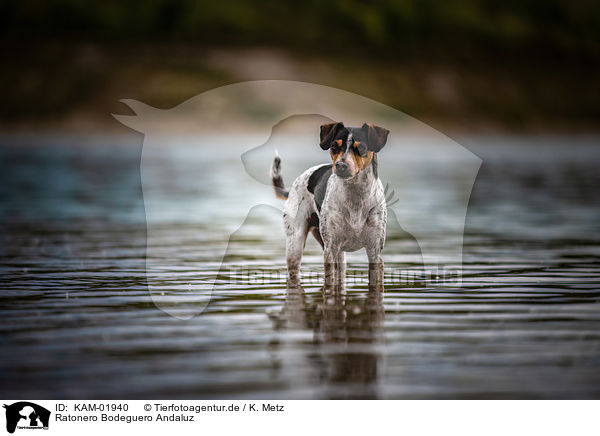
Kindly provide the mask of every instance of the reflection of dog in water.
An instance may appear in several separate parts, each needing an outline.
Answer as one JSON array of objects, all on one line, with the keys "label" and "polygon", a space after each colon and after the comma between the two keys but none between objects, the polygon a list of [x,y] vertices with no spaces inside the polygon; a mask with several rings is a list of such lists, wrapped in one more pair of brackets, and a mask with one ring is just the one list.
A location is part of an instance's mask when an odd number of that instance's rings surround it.
[{"label": "reflection of dog in water", "polygon": [[40,427],[40,422],[44,428],[48,428],[50,415],[50,411],[34,403],[28,402],[18,402],[11,405],[6,405],[2,406],[6,409],[6,425],[8,433],[13,433],[17,426],[24,427]]},{"label": "reflection of dog in water", "polygon": [[325,398],[378,398],[377,383],[381,361],[377,348],[382,338],[384,313],[382,293],[370,288],[366,298],[354,292],[346,294],[342,292],[328,292],[324,290],[322,294],[306,294],[301,286],[287,287],[286,301],[282,313],[270,315],[275,329],[292,328],[308,329],[314,331],[313,342],[321,352],[318,357],[314,355],[308,356],[308,361],[315,365],[321,380],[328,380],[324,384]]},{"label": "reflection of dog in water", "polygon": [[296,179],[289,190],[285,188],[281,174],[279,156],[275,157],[271,171],[272,184],[278,198],[287,199],[282,212],[286,236],[286,256],[289,283],[298,283],[300,264],[307,236],[310,231],[324,249],[325,285],[329,287],[343,285],[346,271],[345,254],[365,247],[369,262],[369,283],[374,286],[383,287],[384,268],[381,253],[385,240],[387,213],[385,193],[378,175],[377,154],[386,143],[389,130],[365,122],[362,127],[345,127],[342,122],[321,125],[320,132],[320,147],[330,152],[332,163],[313,167],[307,170]]}]

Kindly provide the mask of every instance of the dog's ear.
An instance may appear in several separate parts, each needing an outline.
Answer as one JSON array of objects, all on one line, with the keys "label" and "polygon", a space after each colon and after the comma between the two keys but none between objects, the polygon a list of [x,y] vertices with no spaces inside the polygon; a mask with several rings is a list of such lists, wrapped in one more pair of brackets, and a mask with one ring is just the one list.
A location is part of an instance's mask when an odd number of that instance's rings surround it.
[{"label": "dog's ear", "polygon": [[336,122],[338,123],[333,123],[322,125],[320,127],[320,146],[323,150],[327,150],[331,147],[331,143],[333,139],[337,134],[340,129],[344,128],[343,122]]},{"label": "dog's ear", "polygon": [[363,123],[362,129],[367,139],[367,146],[368,150],[375,152],[379,152],[383,147],[386,143],[389,132],[390,131],[386,129],[372,124]]}]

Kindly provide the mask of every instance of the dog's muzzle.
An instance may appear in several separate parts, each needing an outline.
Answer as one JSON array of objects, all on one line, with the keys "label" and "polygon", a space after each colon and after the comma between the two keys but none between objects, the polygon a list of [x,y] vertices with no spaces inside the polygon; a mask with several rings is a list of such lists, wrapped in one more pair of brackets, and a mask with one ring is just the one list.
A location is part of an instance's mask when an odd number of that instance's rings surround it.
[{"label": "dog's muzzle", "polygon": [[340,161],[338,161],[335,165],[335,172],[338,177],[343,178],[349,178],[351,175],[349,171],[349,166],[346,162]]}]

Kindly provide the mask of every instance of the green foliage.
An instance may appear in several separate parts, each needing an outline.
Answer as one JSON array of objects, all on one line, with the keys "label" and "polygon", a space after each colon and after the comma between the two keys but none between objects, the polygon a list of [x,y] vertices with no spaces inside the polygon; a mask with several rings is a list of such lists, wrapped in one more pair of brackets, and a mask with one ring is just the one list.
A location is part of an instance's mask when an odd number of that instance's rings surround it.
[{"label": "green foliage", "polygon": [[244,0],[200,1],[190,0],[131,0],[126,2],[114,0],[97,1],[73,0],[32,0],[20,2],[1,0],[0,5],[0,36],[17,38],[53,37],[104,40],[152,40],[243,45],[274,43],[303,49],[326,51],[336,48],[354,48],[384,52],[396,58],[407,51],[429,47],[442,50],[509,52],[519,51],[550,55],[574,54],[595,57],[600,53],[600,3],[596,0],[502,0],[463,0],[445,1],[423,0],[378,0],[374,1],[342,0],[293,2],[289,0],[262,0],[251,2]]}]

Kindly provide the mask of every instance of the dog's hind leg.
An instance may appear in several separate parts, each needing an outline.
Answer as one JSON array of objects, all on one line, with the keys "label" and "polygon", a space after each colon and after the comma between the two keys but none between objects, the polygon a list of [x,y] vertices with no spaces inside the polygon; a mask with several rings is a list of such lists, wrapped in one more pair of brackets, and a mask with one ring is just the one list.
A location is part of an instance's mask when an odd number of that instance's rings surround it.
[{"label": "dog's hind leg", "polygon": [[300,284],[300,269],[302,256],[308,232],[307,226],[302,226],[286,236],[286,258],[288,273],[288,285],[296,285]]},{"label": "dog's hind leg", "polygon": [[311,228],[311,232],[316,241],[320,244],[321,248],[324,248],[324,243],[321,236],[319,228],[318,227],[313,227]]}]

